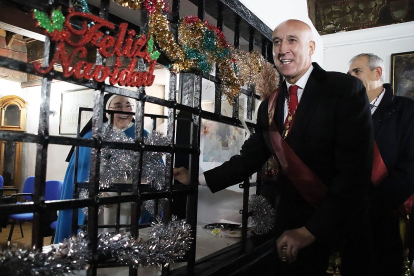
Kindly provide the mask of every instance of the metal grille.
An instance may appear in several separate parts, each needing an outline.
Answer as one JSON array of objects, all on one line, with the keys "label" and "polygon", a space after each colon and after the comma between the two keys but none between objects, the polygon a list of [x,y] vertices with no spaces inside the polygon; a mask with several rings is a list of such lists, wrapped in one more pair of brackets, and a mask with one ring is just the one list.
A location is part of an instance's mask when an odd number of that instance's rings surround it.
[{"label": "metal grille", "polygon": [[[65,79],[61,73],[53,70],[42,77],[40,110],[38,134],[18,133],[0,131],[0,140],[36,143],[37,147],[35,174],[35,192],[32,204],[10,205],[0,205],[0,211],[4,214],[34,212],[32,236],[32,244],[40,249],[43,245],[42,223],[44,211],[69,209],[88,207],[88,237],[96,254],[98,230],[98,210],[100,205],[119,204],[125,202],[132,202],[131,213],[131,234],[135,237],[139,237],[138,221],[140,214],[140,207],[143,200],[167,198],[170,206],[172,197],[178,195],[187,197],[187,221],[195,230],[197,222],[198,178],[200,143],[200,131],[201,119],[206,119],[242,128],[237,108],[233,109],[232,117],[221,116],[221,104],[222,94],[220,80],[215,76],[189,72],[177,74],[169,73],[169,94],[167,100],[146,95],[144,87],[134,91],[101,83],[80,81],[73,79]],[[135,143],[127,144],[106,141],[102,139],[102,129],[93,127],[92,139],[73,138],[49,135],[49,126],[51,83],[54,79],[83,86],[97,91],[95,98],[93,112],[93,125],[98,126],[102,124],[103,102],[104,92],[126,96],[136,100],[136,117]],[[165,176],[166,189],[161,191],[145,190],[140,183],[140,170],[133,176],[132,195],[120,195],[112,197],[98,197],[100,155],[103,148],[125,149],[139,152],[141,157],[134,166],[141,168],[143,151],[154,151],[167,153],[166,162],[167,172]],[[51,144],[68,145],[88,147],[92,149],[91,160],[90,181],[86,183],[77,183],[77,187],[88,187],[89,198],[80,199],[75,196],[74,200],[44,201],[48,146]],[[271,60],[270,30],[248,10],[236,0],[223,0],[219,1],[191,0],[198,8],[198,17],[203,21],[206,12],[217,20],[217,27],[222,31],[224,24],[234,32],[234,46],[239,47],[240,38],[248,39],[250,52],[255,47],[260,47],[265,58]],[[166,116],[161,116],[167,123],[167,136],[171,144],[167,146],[153,146],[144,144],[142,134],[144,114],[144,106],[146,102],[162,106],[167,109]],[[184,189],[174,190],[172,174],[176,154],[187,155],[191,178],[191,183]],[[35,8],[48,12],[59,6],[69,7],[68,1],[18,0],[9,0],[10,4],[22,6],[25,11]],[[215,83],[215,112],[208,112],[201,109],[202,78],[210,80]],[[175,138],[181,122],[177,118],[177,111],[186,115],[191,124],[188,144],[176,144]],[[37,75],[31,64],[5,57],[0,57],[0,67]],[[241,248],[245,251],[247,236],[247,204],[250,184],[247,179],[242,186],[244,191],[243,200],[243,226]],[[177,27],[180,14],[180,0],[172,0],[170,19],[173,33],[177,34]],[[259,98],[254,92],[254,87],[251,86],[241,92],[247,96],[247,118],[252,119],[255,99]],[[103,18],[117,18],[109,14],[110,0],[101,0],[99,9],[91,11]],[[195,253],[196,238],[188,254],[186,268],[189,274],[193,272],[196,264]],[[53,57],[55,48],[47,36],[44,51],[44,66]],[[96,275],[99,262],[92,262],[87,274]],[[141,17],[142,23],[141,30],[136,26],[137,33],[146,29],[146,13],[142,12]],[[106,60],[98,55],[96,64],[105,64]],[[171,220],[171,213],[164,213],[164,221]],[[137,275],[138,271],[130,267],[130,275]],[[178,101],[176,101],[176,87],[179,80]],[[167,63],[166,58],[162,56],[158,62]],[[255,125],[247,123],[248,127],[252,129]],[[167,273],[168,268],[163,268],[163,274]],[[76,211],[72,221],[76,222]],[[76,226],[72,230],[73,234],[77,231]],[[118,216],[117,230],[120,228]]]}]

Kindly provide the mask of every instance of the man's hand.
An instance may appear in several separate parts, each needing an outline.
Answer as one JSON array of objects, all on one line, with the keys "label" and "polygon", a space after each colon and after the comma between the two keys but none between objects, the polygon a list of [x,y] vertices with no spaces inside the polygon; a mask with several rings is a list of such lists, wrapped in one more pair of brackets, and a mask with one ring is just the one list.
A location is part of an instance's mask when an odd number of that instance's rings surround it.
[{"label": "man's hand", "polygon": [[188,185],[190,181],[190,177],[189,173],[187,169],[183,167],[179,167],[181,168],[175,168],[173,169],[173,173],[174,179],[182,183],[183,184]]},{"label": "man's hand", "polygon": [[283,261],[288,261],[286,262],[291,263],[295,261],[298,253],[300,249],[305,247],[309,245],[314,242],[315,238],[305,227],[301,227],[301,228],[290,230],[285,231],[276,241],[279,258]]}]

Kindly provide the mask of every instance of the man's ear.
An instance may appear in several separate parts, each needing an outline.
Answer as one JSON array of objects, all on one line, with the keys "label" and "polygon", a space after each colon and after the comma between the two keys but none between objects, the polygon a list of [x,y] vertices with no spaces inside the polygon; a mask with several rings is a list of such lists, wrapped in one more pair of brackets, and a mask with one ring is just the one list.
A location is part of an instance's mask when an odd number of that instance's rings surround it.
[{"label": "man's ear", "polygon": [[309,43],[310,51],[310,56],[312,56],[314,54],[316,46],[315,41],[311,40]]},{"label": "man's ear", "polygon": [[376,72],[376,76],[375,77],[377,78],[375,78],[377,81],[380,80],[383,72],[382,68],[379,66],[375,68],[374,71]]}]

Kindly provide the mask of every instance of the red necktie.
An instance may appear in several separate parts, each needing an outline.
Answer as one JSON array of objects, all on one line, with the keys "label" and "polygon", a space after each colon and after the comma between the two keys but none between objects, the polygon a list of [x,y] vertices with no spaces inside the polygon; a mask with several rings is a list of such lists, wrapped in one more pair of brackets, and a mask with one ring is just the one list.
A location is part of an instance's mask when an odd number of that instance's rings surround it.
[{"label": "red necktie", "polygon": [[291,85],[289,88],[289,95],[290,99],[289,104],[289,111],[292,113],[290,114],[294,114],[298,105],[298,99],[297,95],[298,87],[297,85]]},{"label": "red necktie", "polygon": [[285,129],[284,133],[284,137],[285,139],[288,135],[292,126],[297,106],[298,106],[298,99],[297,94],[298,86],[296,85],[291,85],[289,88],[289,93],[288,110],[288,114],[285,121],[284,128]]}]

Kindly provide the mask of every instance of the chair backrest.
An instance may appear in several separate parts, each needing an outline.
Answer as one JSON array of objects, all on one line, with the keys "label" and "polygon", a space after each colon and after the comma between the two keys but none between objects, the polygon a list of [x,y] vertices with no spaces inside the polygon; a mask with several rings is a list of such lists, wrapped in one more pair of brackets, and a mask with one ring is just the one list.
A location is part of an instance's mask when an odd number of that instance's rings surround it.
[{"label": "chair backrest", "polygon": [[45,196],[45,200],[58,200],[60,199],[63,185],[63,182],[58,180],[48,180],[47,182],[46,180]]},{"label": "chair backrest", "polygon": [[[34,187],[35,177],[33,176],[29,176],[31,177],[27,177],[24,183],[22,193],[34,193]],[[30,196],[23,196],[26,200],[31,201],[32,201],[32,197]]]},{"label": "chair backrest", "polygon": [[0,189],[2,189],[4,184],[4,179],[0,174]]}]

